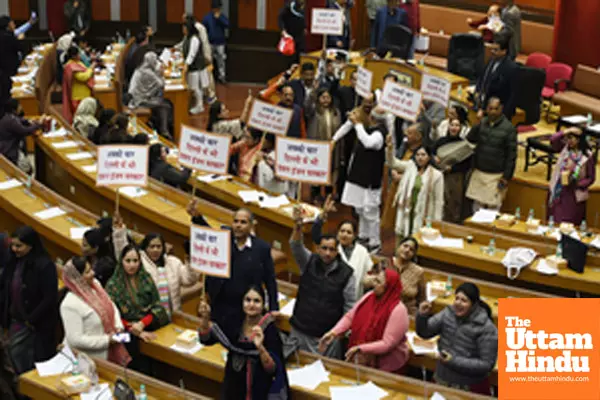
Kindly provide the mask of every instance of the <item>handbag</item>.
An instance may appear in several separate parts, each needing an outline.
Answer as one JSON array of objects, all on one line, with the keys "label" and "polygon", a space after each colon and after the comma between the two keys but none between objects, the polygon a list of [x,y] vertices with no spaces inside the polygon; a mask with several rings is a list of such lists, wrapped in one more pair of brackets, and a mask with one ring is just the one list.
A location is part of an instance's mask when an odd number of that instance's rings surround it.
[{"label": "handbag", "polygon": [[115,383],[115,387],[113,393],[114,398],[118,400],[137,400],[134,392],[130,385],[124,381],[120,378],[118,378]]},{"label": "handbag", "polygon": [[290,36],[282,36],[277,46],[277,50],[281,53],[287,56],[289,56],[294,55],[296,51],[294,39]]},{"label": "handbag", "polygon": [[510,248],[507,252],[502,261],[502,263],[507,270],[507,279],[513,280],[517,278],[521,270],[531,264],[538,254],[532,249],[516,247],[517,248]]}]

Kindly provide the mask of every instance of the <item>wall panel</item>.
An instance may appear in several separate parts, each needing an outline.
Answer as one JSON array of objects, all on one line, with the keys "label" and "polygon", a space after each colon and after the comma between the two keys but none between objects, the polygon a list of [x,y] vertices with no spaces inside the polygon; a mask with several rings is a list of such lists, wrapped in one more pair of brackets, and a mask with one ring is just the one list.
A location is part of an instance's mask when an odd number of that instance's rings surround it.
[{"label": "wall panel", "polygon": [[140,20],[140,0],[121,0],[121,21],[130,21],[135,22]]},{"label": "wall panel", "polygon": [[24,21],[29,19],[30,13],[29,2],[26,0],[9,0],[9,5],[10,15],[13,20],[20,21]]}]

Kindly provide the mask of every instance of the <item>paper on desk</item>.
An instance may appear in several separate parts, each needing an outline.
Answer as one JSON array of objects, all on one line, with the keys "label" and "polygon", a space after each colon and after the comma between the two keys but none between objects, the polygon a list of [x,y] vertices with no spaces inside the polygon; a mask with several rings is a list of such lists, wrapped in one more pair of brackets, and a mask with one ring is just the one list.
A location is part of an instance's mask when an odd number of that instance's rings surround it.
[{"label": "paper on desk", "polygon": [[89,158],[93,158],[94,155],[92,153],[88,152],[78,152],[76,153],[72,153],[67,155],[67,158],[71,160],[80,160]]},{"label": "paper on desk", "polygon": [[63,149],[77,147],[79,146],[79,143],[75,141],[69,140],[65,141],[53,143],[52,142],[52,146],[58,149]]},{"label": "paper on desk", "polygon": [[99,384],[95,390],[91,390],[86,393],[80,393],[80,400],[113,400],[113,394],[108,383]]},{"label": "paper on desk", "polygon": [[86,172],[92,173],[97,171],[97,165],[95,164],[91,164],[93,165],[87,165],[82,167],[82,169]]},{"label": "paper on desk", "polygon": [[598,249],[600,249],[600,236],[596,236],[590,243],[590,245],[597,248]]},{"label": "paper on desk", "polygon": [[597,124],[590,126],[586,129],[591,130],[597,133],[600,133],[600,124]]},{"label": "paper on desk", "polygon": [[369,383],[358,386],[338,386],[330,387],[331,400],[363,400],[367,399],[372,400],[379,400],[387,396],[389,393],[375,385],[370,380]]},{"label": "paper on desk", "polygon": [[437,344],[432,348],[426,347],[415,343],[415,337],[417,336],[416,332],[412,331],[408,331],[406,334],[407,339],[412,350],[414,354],[418,355],[433,354],[437,354],[438,352],[437,348]]},{"label": "paper on desk", "polygon": [[0,190],[6,190],[21,186],[23,183],[20,181],[16,179],[11,179],[6,181],[0,182]]},{"label": "paper on desk", "polygon": [[64,215],[68,213],[59,207],[54,207],[41,211],[34,214],[37,218],[44,220],[50,219],[53,218]]},{"label": "paper on desk", "polygon": [[549,227],[544,225],[540,225],[535,229],[532,230],[528,230],[529,233],[537,235],[543,235],[551,229]]},{"label": "paper on desk", "polygon": [[71,239],[78,240],[79,240],[83,239],[84,235],[88,230],[93,229],[92,227],[73,227],[75,228],[70,228],[70,235]]},{"label": "paper on desk", "polygon": [[267,195],[261,200],[260,198],[259,201],[259,206],[263,208],[278,208],[278,207],[287,205],[290,203],[288,198],[287,197],[287,196],[282,194],[278,196],[274,197]]},{"label": "paper on desk", "polygon": [[280,310],[280,314],[285,315],[289,317],[291,317],[293,313],[296,301],[296,298],[293,298],[289,300],[289,302],[281,309]]},{"label": "paper on desk", "polygon": [[185,87],[183,84],[175,84],[171,85],[166,85],[165,88],[166,91],[182,90],[186,88]]},{"label": "paper on desk", "polygon": [[434,393],[430,398],[430,400],[446,400],[446,398],[438,392],[434,392]]},{"label": "paper on desk", "polygon": [[171,59],[171,52],[169,49],[165,48],[161,53],[160,57],[159,58],[165,65],[169,64],[169,63]]},{"label": "paper on desk", "polygon": [[281,301],[287,299],[287,296],[280,292],[278,292],[278,301]]},{"label": "paper on desk", "polygon": [[537,264],[536,269],[539,273],[546,275],[557,275],[559,272],[557,268],[551,266],[547,263],[545,259],[543,259],[543,258],[539,260]]},{"label": "paper on desk", "polygon": [[426,285],[426,300],[429,302],[433,302],[438,296],[432,294],[431,282],[427,282]]},{"label": "paper on desk", "polygon": [[260,192],[256,190],[249,190],[247,191],[238,191],[238,194],[242,199],[245,203],[252,202],[258,202],[259,200],[259,196],[264,196],[264,193]]},{"label": "paper on desk", "polygon": [[129,197],[135,198],[144,196],[148,194],[149,193],[145,190],[139,187],[129,186],[125,187],[120,187],[119,190],[120,193]]},{"label": "paper on desk", "polygon": [[46,377],[71,372],[73,368],[73,361],[77,359],[68,345],[65,345],[62,350],[58,353],[51,359],[44,362],[35,363],[36,368],[38,373],[41,377]]},{"label": "paper on desk", "polygon": [[479,223],[493,223],[496,219],[499,213],[497,210],[480,209],[471,218],[472,222]]},{"label": "paper on desk", "polygon": [[197,176],[197,180],[206,183],[210,183],[222,180],[226,180],[232,177],[229,175],[205,174],[207,175]]},{"label": "paper on desk", "polygon": [[181,347],[176,344],[173,344],[170,348],[178,352],[192,355],[199,351],[204,347],[201,343],[197,343],[193,348],[189,349]]},{"label": "paper on desk", "polygon": [[43,136],[43,137],[48,138],[54,138],[63,137],[67,135],[68,134],[67,130],[62,127],[52,132],[45,133]]},{"label": "paper on desk", "polygon": [[29,67],[27,66],[23,66],[18,68],[18,73],[20,74],[24,74],[29,72]]},{"label": "paper on desk", "polygon": [[440,236],[433,240],[427,239],[422,240],[429,246],[433,247],[454,248],[460,248],[460,249],[464,248],[464,240],[460,238],[445,238],[442,236]]},{"label": "paper on desk", "polygon": [[585,122],[587,122],[587,117],[583,115],[571,115],[573,116],[562,117],[561,119],[566,122],[573,124],[579,124]]},{"label": "paper on desk", "polygon": [[315,390],[321,383],[329,381],[329,373],[325,368],[321,360],[318,360],[313,363],[297,369],[292,369],[287,371],[290,386],[298,386],[310,390]]}]

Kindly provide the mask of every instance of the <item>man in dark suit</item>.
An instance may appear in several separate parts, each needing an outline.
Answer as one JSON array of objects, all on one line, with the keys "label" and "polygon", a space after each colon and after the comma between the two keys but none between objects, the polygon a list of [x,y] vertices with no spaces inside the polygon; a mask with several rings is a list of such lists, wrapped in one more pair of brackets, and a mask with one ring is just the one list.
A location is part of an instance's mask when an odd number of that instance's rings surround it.
[{"label": "man in dark suit", "polygon": [[10,93],[12,86],[11,77],[17,74],[18,67],[21,61],[20,56],[22,52],[22,45],[20,40],[14,35],[15,25],[14,21],[8,16],[0,16],[0,47],[1,51],[0,64],[0,115],[5,105],[10,98]]},{"label": "man in dark suit", "polygon": [[515,96],[514,84],[518,70],[518,66],[511,58],[508,53],[509,43],[509,38],[505,35],[498,35],[494,42],[490,47],[492,57],[486,66],[483,75],[480,76],[477,82],[475,92],[475,104],[477,109],[482,110],[486,108],[488,100],[493,97],[498,97],[504,106],[504,115],[510,120],[514,114],[516,108],[514,94]]},{"label": "man in dark suit", "polygon": [[291,80],[288,84],[294,91],[295,96],[293,102],[301,107],[303,107],[306,98],[314,88],[314,83],[316,74],[316,70],[315,65],[309,62],[302,63],[300,74],[300,78]]}]

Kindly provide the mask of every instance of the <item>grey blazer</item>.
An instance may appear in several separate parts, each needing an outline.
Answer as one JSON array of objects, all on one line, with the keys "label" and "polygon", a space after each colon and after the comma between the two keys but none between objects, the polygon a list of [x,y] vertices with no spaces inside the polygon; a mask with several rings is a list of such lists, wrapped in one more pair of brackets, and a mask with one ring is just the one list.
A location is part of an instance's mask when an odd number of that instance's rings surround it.
[{"label": "grey blazer", "polygon": [[521,12],[517,5],[512,5],[507,7],[502,11],[501,16],[502,21],[506,24],[504,29],[508,29],[511,33],[511,37],[509,47],[509,54],[514,60],[521,50]]}]

